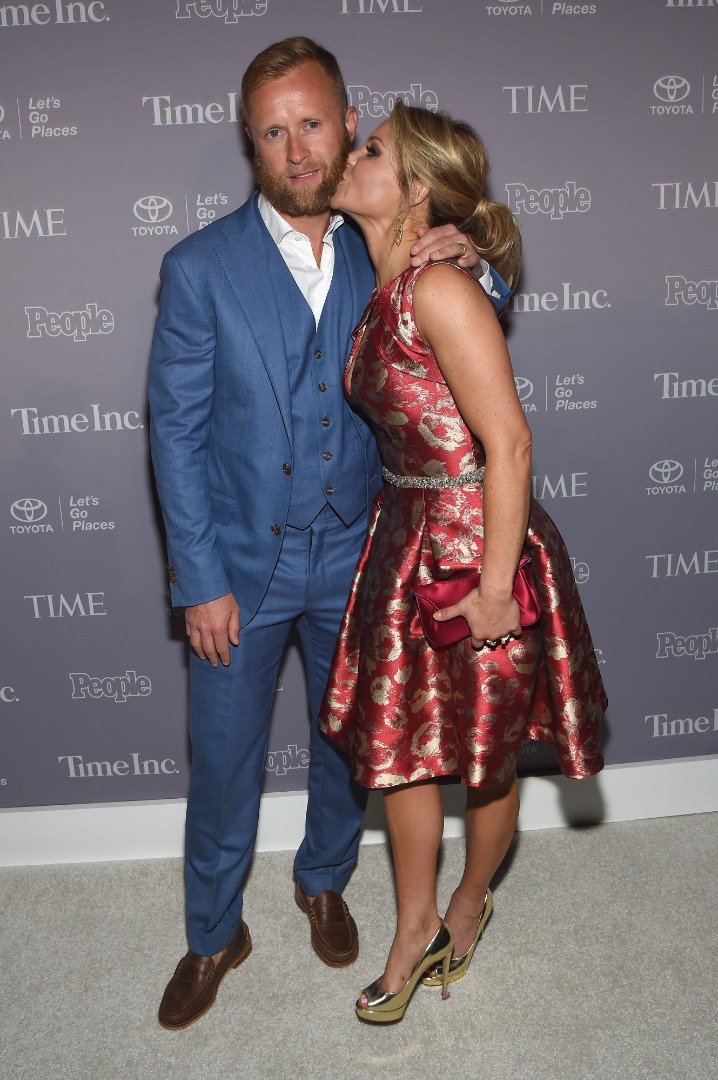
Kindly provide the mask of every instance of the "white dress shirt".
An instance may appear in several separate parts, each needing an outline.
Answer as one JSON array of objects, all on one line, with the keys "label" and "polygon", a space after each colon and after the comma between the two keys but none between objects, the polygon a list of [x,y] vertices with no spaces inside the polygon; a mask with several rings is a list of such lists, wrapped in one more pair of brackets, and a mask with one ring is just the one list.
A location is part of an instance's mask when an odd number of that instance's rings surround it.
[{"label": "white dress shirt", "polygon": [[[345,221],[340,213],[331,213],[328,229],[323,238],[321,265],[317,266],[310,240],[306,235],[298,231],[282,217],[265,196],[260,192],[258,200],[259,213],[302,294],[312,310],[317,327],[331,284],[334,266],[334,233]],[[499,295],[494,289],[488,264],[481,259],[482,275],[479,282],[489,295]]]},{"label": "white dress shirt", "polygon": [[323,238],[321,265],[317,266],[310,240],[306,235],[298,231],[281,216],[261,192],[258,201],[259,212],[287,267],[313,313],[317,327],[331,284],[334,267],[334,231],[344,223],[343,215],[332,212],[328,228]]}]

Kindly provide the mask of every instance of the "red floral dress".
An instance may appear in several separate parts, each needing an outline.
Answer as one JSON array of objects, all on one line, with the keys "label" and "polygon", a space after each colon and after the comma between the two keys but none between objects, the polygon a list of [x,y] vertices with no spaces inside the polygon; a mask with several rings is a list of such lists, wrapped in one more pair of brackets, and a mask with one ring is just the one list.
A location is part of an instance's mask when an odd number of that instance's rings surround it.
[{"label": "red floral dress", "polygon": [[[495,785],[511,778],[523,739],[552,740],[562,772],[577,779],[597,773],[603,766],[598,727],[607,702],[587,624],[563,540],[545,510],[532,499],[524,552],[531,555],[542,607],[542,622],[502,649],[475,651],[469,638],[448,648],[436,649],[425,640],[411,591],[415,584],[438,580],[480,564],[483,544],[483,490],[479,483],[452,488],[410,489],[386,484],[377,497],[341,627],[320,718],[321,729],[347,753],[354,779],[367,788],[384,788],[433,777],[458,776],[470,786]],[[424,267],[409,269],[374,294],[357,330],[345,377],[346,397],[372,424],[386,469],[405,476],[454,476],[475,468],[484,461],[483,448],[464,423],[427,342],[419,334],[413,316],[413,286]]]}]

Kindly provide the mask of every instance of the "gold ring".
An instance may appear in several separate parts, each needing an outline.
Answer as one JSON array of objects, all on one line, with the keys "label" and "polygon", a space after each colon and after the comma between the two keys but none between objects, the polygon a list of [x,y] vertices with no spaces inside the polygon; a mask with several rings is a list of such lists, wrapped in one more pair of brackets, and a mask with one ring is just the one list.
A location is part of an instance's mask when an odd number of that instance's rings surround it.
[{"label": "gold ring", "polygon": [[461,253],[458,257],[460,259],[464,258],[467,253],[467,247],[465,243],[461,243],[462,252]]}]

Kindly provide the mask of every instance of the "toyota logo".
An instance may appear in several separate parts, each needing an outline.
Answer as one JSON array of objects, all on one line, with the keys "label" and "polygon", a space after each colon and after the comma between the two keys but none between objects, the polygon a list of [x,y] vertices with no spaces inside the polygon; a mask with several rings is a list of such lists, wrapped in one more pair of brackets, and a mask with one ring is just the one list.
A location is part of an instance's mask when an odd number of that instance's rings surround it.
[{"label": "toyota logo", "polygon": [[654,83],[653,90],[655,96],[660,100],[667,103],[674,103],[682,101],[690,92],[690,84],[684,77],[676,75],[668,75],[660,78]]},{"label": "toyota logo", "polygon": [[4,107],[0,104],[0,122],[1,124],[5,117],[5,111]]},{"label": "toyota logo", "polygon": [[45,503],[38,499],[30,498],[23,498],[15,501],[11,506],[11,513],[14,519],[20,522],[28,524],[40,521],[47,515],[47,507]]},{"label": "toyota logo", "polygon": [[166,197],[150,195],[141,198],[136,201],[133,208],[133,212],[137,219],[148,224],[156,224],[164,221],[173,213],[173,205]]},{"label": "toyota logo", "polygon": [[522,377],[515,377],[514,381],[515,383],[517,393],[520,401],[523,401],[530,397],[534,389],[533,383],[529,379]]},{"label": "toyota logo", "polygon": [[654,483],[665,485],[675,482],[681,478],[683,474],[683,465],[677,461],[670,459],[666,459],[654,463],[649,470],[649,476]]}]

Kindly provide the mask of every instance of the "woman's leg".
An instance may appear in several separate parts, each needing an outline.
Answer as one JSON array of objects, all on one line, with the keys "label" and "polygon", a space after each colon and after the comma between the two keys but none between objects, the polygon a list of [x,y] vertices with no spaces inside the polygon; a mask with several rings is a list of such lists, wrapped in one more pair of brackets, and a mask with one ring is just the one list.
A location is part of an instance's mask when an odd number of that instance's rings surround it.
[{"label": "woman's leg", "polygon": [[472,944],[483,908],[486,891],[494,874],[505,856],[514,834],[519,810],[518,784],[515,775],[510,782],[500,787],[467,789],[465,869],[462,878],[452,896],[445,918],[454,939],[454,956],[464,955]]},{"label": "woman's leg", "polygon": [[398,908],[397,929],[381,981],[382,989],[391,992],[397,992],[406,982],[440,924],[436,896],[437,859],[443,832],[443,811],[439,786],[433,782],[424,782],[395,788],[385,794],[385,805],[393,858]]}]

